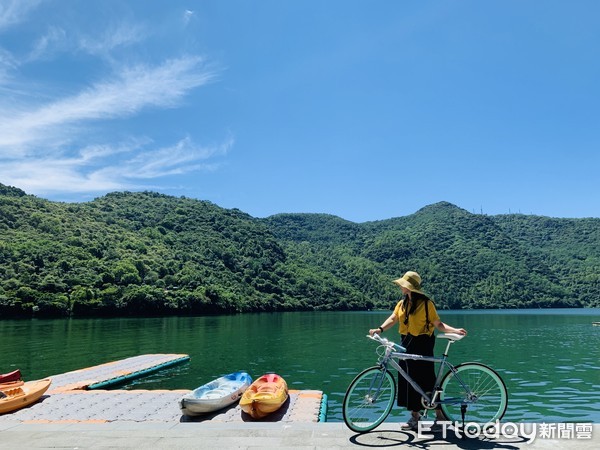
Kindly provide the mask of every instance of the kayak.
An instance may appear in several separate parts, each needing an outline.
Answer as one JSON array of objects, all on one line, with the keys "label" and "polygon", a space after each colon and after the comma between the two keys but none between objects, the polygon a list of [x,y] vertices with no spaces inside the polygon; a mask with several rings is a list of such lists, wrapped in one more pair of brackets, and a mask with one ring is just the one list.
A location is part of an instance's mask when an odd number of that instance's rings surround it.
[{"label": "kayak", "polygon": [[18,381],[22,379],[21,373],[19,369],[18,369],[11,372],[4,374],[0,374],[0,384],[2,384],[10,382]]},{"label": "kayak", "polygon": [[5,388],[0,389],[0,414],[11,412],[29,405],[37,401],[44,394],[51,384],[51,379],[44,379],[27,382],[17,387]]},{"label": "kayak", "polygon": [[21,386],[25,383],[22,379],[21,373],[19,369],[5,374],[0,374],[0,391],[17,387]]},{"label": "kayak", "polygon": [[24,381],[23,380],[20,380],[16,381],[4,382],[0,383],[0,391],[2,391],[10,389],[24,385]]},{"label": "kayak", "polygon": [[280,376],[271,372],[262,376],[255,381],[244,393],[240,401],[240,405],[241,409],[255,419],[259,419],[278,410],[288,398],[288,389],[286,381]]},{"label": "kayak", "polygon": [[247,372],[235,372],[216,379],[199,387],[183,397],[179,401],[179,405],[181,410],[184,415],[193,416],[213,412],[226,407],[238,401],[242,395],[251,384],[253,380]]}]

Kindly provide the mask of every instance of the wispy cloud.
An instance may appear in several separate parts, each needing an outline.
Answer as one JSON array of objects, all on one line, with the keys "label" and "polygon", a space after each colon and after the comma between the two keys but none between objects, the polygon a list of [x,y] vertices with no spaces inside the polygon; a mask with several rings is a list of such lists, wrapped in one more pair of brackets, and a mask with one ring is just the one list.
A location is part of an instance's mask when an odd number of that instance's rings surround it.
[{"label": "wispy cloud", "polygon": [[87,145],[76,151],[78,143],[87,139],[87,133],[94,128],[95,121],[118,120],[133,116],[148,108],[173,108],[193,89],[210,82],[215,76],[215,72],[204,67],[202,59],[197,57],[185,57],[168,61],[155,67],[141,66],[125,68],[112,80],[99,83],[75,95],[34,107],[9,108],[5,105],[0,123],[0,179],[3,183],[17,186],[33,194],[104,192],[110,190],[142,188],[151,179],[201,170],[212,170],[215,164],[208,159],[226,154],[234,140],[230,138],[220,145],[209,147],[198,146],[187,136],[174,145],[155,148],[151,138],[131,139],[118,145],[110,144]]},{"label": "wispy cloud", "polygon": [[[8,29],[17,25],[26,19],[30,11],[36,8],[42,1],[40,0],[0,0],[0,34]],[[14,56],[11,52],[2,46],[2,41],[0,41],[0,89],[4,88],[5,84],[12,80],[12,72],[19,67],[20,63],[19,59]]]},{"label": "wispy cloud", "polygon": [[233,144],[233,138],[227,138],[224,143],[211,147],[199,146],[188,136],[173,145],[157,148],[150,137],[132,139],[120,144],[103,144],[87,145],[77,150],[78,143],[83,142],[96,121],[123,119],[137,114],[147,108],[174,107],[190,91],[211,81],[215,76],[215,71],[204,68],[202,58],[188,57],[168,61],[155,67],[138,66],[124,69],[113,80],[103,82],[73,96],[22,111],[14,108],[0,120],[0,179],[3,183],[17,186],[31,193],[39,195],[70,192],[75,193],[105,192],[111,190],[144,188],[151,179],[215,168],[211,158],[225,155]]},{"label": "wispy cloud", "polygon": [[186,173],[202,169],[211,169],[215,166],[206,162],[212,157],[226,155],[233,144],[233,139],[229,138],[222,144],[215,146],[198,146],[192,142],[191,138],[186,137],[173,146],[139,154],[128,162],[128,166],[122,174],[128,178],[153,178],[171,175]]},{"label": "wispy cloud", "polygon": [[183,19],[184,25],[186,25],[191,21],[194,16],[195,12],[191,10],[188,10],[186,9],[183,14]]},{"label": "wispy cloud", "polygon": [[24,62],[34,61],[41,59],[49,59],[53,57],[54,53],[58,50],[62,50],[67,44],[66,35],[66,31],[59,27],[50,27],[46,34],[37,39],[33,46],[33,48],[27,57]]},{"label": "wispy cloud", "polygon": [[73,158],[62,155],[48,156],[41,159],[12,160],[0,166],[0,178],[6,184],[17,186],[29,193],[40,195],[63,193],[93,193],[114,190],[150,188],[151,180],[172,175],[178,175],[203,170],[207,171],[214,170],[218,164],[214,162],[214,157],[225,156],[233,144],[233,138],[228,138],[221,144],[207,147],[195,144],[189,136],[172,146],[153,149],[153,143],[148,139],[133,139],[116,146],[100,145],[83,148]]},{"label": "wispy cloud", "polygon": [[79,49],[92,55],[107,57],[116,48],[129,46],[142,41],[149,35],[144,27],[138,24],[130,23],[119,23],[119,24],[108,27],[101,36],[85,36],[80,38],[77,45]]},{"label": "wispy cloud", "polygon": [[17,67],[17,63],[11,53],[5,50],[0,47],[0,89],[5,84],[8,77],[9,72],[11,72]]},{"label": "wispy cloud", "polygon": [[4,154],[23,155],[40,143],[61,142],[72,139],[73,127],[81,126],[85,122],[102,119],[111,119],[130,116],[148,107],[173,107],[192,89],[208,83],[215,77],[215,73],[202,67],[202,60],[197,57],[186,57],[168,61],[156,67],[139,66],[123,69],[113,80],[99,83],[76,95],[23,111],[5,107],[0,121],[0,149]]},{"label": "wispy cloud", "polygon": [[44,0],[2,0],[0,3],[0,31],[15,25],[23,21],[29,12],[37,7]]},{"label": "wispy cloud", "polygon": [[46,158],[35,160],[31,159],[7,162],[0,167],[0,177],[4,184],[17,186],[29,193],[40,195],[60,193],[77,193],[98,192],[122,189],[125,184],[121,181],[97,176],[95,171],[85,172],[80,159],[74,158]]},{"label": "wispy cloud", "polygon": [[[131,48],[143,46],[152,35],[151,28],[119,18],[97,35],[64,25],[51,25],[29,45],[13,45],[14,54],[0,46],[0,90],[7,94],[0,96],[0,182],[20,187],[30,193],[38,195],[101,193],[112,190],[152,188],[152,180],[198,171],[214,170],[233,144],[233,138],[227,137],[220,143],[212,146],[200,145],[183,130],[183,137],[174,143],[156,142],[150,129],[143,131],[147,136],[136,136],[134,124],[144,112],[178,108],[194,90],[215,80],[218,72],[201,57],[194,55],[184,55],[152,64],[145,63],[133,64]],[[0,32],[25,20],[31,10],[41,4],[42,0],[0,0]],[[97,60],[72,76],[53,77],[41,72],[39,77],[20,77],[26,66],[36,68],[60,64],[63,57],[67,65],[82,58]],[[194,11],[185,11],[183,18],[186,24],[194,16]],[[133,55],[136,61],[144,55],[144,51],[136,51]],[[97,79],[81,87],[91,75]],[[64,83],[74,78],[77,84]],[[23,48],[31,48],[19,55]],[[79,74],[87,78],[76,79]]]}]

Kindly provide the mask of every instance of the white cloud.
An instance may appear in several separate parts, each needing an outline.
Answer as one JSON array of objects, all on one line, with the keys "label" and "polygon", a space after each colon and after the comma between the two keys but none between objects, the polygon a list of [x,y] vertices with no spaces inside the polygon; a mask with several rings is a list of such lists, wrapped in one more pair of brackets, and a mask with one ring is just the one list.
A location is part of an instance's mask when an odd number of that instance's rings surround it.
[{"label": "white cloud", "polygon": [[[29,44],[30,52],[19,58],[0,46],[0,91],[7,95],[0,95],[0,182],[18,187],[36,195],[101,193],[113,190],[147,189],[150,180],[197,171],[212,170],[219,166],[219,158],[227,154],[233,143],[233,138],[227,138],[220,144],[209,146],[199,145],[188,135],[173,144],[155,143],[152,136],[136,136],[122,140],[123,132],[132,135],[135,131],[127,130],[128,121],[151,109],[156,110],[177,107],[193,90],[215,80],[216,71],[197,56],[186,56],[165,60],[158,64],[119,64],[119,59],[131,61],[131,46],[143,42],[149,35],[147,27],[122,21],[97,37],[85,36],[69,27],[50,25],[42,36]],[[79,61],[82,52],[95,57],[100,65],[88,64],[84,71],[74,70],[73,77],[57,77],[40,72],[37,79],[22,77],[19,71],[28,63],[40,63],[36,70],[44,64],[61,64],[60,58],[68,52]],[[40,4],[41,0],[0,0],[0,32],[25,20],[28,12]],[[98,75],[109,68],[112,73],[80,89],[62,82],[88,72],[91,67]],[[193,17],[194,12],[187,10],[183,16],[186,23]],[[65,59],[64,71],[68,72],[71,59]],[[136,61],[143,53],[136,52]]]},{"label": "white cloud", "polygon": [[120,23],[120,24],[107,28],[102,36],[83,37],[79,39],[78,48],[92,55],[109,57],[111,51],[120,47],[125,47],[142,41],[148,36],[144,27],[138,24],[126,23]]},{"label": "white cloud", "polygon": [[139,66],[122,69],[112,80],[100,82],[75,95],[32,107],[1,105],[0,132],[0,179],[2,183],[17,186],[29,193],[40,195],[60,193],[84,193],[146,188],[143,183],[156,178],[214,168],[213,158],[226,154],[234,141],[229,137],[223,144],[211,147],[199,146],[188,136],[171,146],[157,147],[149,137],[133,138],[119,144],[88,144],[78,148],[78,142],[88,142],[95,123],[99,121],[124,119],[138,114],[145,109],[174,107],[193,89],[211,81],[216,73],[205,68],[200,57],[184,57],[164,62],[156,67]]},{"label": "white cloud", "polygon": [[[36,7],[42,1],[38,0],[0,0],[0,33],[9,28],[18,24],[26,19],[28,12]],[[9,74],[19,66],[20,62],[15,58],[11,52],[0,46],[0,89],[10,80]]]},{"label": "white cloud", "polygon": [[15,25],[23,21],[26,17],[30,10],[35,9],[43,0],[0,0],[0,31]]},{"label": "white cloud", "polygon": [[172,146],[149,152],[141,153],[129,161],[129,166],[123,175],[129,178],[155,178],[170,175],[188,173],[200,169],[207,169],[206,160],[212,157],[226,154],[233,144],[233,139],[230,138],[219,146],[207,147],[196,146],[188,136]]},{"label": "white cloud", "polygon": [[98,160],[102,158],[112,157],[118,155],[132,152],[141,149],[152,142],[149,138],[141,139],[130,139],[127,141],[116,145],[90,145],[85,147],[79,151],[82,163],[90,163]]},{"label": "white cloud", "polygon": [[202,59],[195,57],[186,57],[168,61],[156,67],[139,66],[123,69],[115,79],[99,83],[76,95],[22,111],[8,105],[3,105],[3,117],[0,116],[0,152],[16,155],[26,155],[32,148],[41,143],[47,146],[71,140],[78,127],[93,120],[121,118],[133,115],[148,107],[173,107],[192,89],[210,82],[215,76],[214,72],[201,67]]},{"label": "white cloud", "polygon": [[50,27],[45,35],[42,36],[34,43],[33,48],[25,60],[25,62],[43,59],[50,59],[53,55],[55,51],[63,48],[67,45],[66,40],[66,34],[65,30],[59,27]]},{"label": "white cloud", "polygon": [[0,90],[6,84],[8,79],[10,79],[9,74],[11,72],[17,67],[17,63],[11,53],[5,50],[0,47]]},{"label": "white cloud", "polygon": [[89,173],[83,172],[79,161],[75,159],[48,159],[27,160],[11,162],[4,164],[0,168],[0,176],[5,184],[17,186],[29,193],[41,195],[59,192],[98,192],[121,189],[123,184],[109,179],[96,176],[94,172]]},{"label": "white cloud", "polygon": [[210,147],[197,146],[188,136],[172,146],[156,149],[148,148],[154,144],[148,139],[133,139],[116,146],[104,145],[91,146],[81,149],[76,156],[69,157],[64,155],[48,156],[39,159],[9,160],[0,166],[0,178],[4,184],[17,186],[29,193],[40,195],[59,193],[89,193],[116,190],[148,188],[145,184],[150,180],[171,175],[177,175],[202,170],[213,170],[216,166],[212,159],[226,154],[234,143],[232,138],[226,139],[222,144]]},{"label": "white cloud", "polygon": [[183,24],[187,26],[194,16],[195,12],[191,10],[188,10],[186,9],[183,14]]}]

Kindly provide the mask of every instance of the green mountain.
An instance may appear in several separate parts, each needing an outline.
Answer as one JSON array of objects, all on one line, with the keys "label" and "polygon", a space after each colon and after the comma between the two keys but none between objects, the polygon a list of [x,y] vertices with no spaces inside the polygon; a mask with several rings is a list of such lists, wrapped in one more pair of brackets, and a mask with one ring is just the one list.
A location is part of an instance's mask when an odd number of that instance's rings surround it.
[{"label": "green mountain", "polygon": [[[267,219],[271,229],[290,253],[302,248],[294,255],[312,265],[316,265],[357,287],[371,299],[381,299],[391,306],[398,297],[397,289],[389,281],[408,270],[416,270],[423,276],[425,289],[436,301],[439,307],[450,308],[562,307],[599,304],[598,277],[595,277],[596,297],[591,274],[600,267],[592,249],[587,249],[587,259],[579,260],[570,240],[564,237],[562,242],[551,248],[543,247],[532,238],[543,233],[544,222],[528,216],[493,216],[475,215],[448,203],[444,202],[423,208],[410,216],[356,225],[333,217],[313,215],[279,215]],[[582,223],[595,232],[589,234],[596,248],[600,242],[600,219],[585,219]],[[515,236],[508,224],[520,221],[529,224],[529,237],[523,231]],[[563,261],[570,259],[571,272],[560,275],[559,255]],[[574,219],[551,219],[560,223],[579,222]]]},{"label": "green mountain", "polygon": [[109,315],[209,314],[246,311],[392,308],[400,292],[390,281],[408,270],[420,271],[426,289],[441,308],[461,308],[599,306],[600,266],[600,219],[553,219],[523,215],[493,216],[475,215],[448,203],[430,205],[409,216],[359,224],[324,214],[280,214],[261,220],[235,209],[229,211],[209,202],[150,193],[113,193],[86,203],[59,203],[37,198],[18,189],[0,184],[0,316]]}]

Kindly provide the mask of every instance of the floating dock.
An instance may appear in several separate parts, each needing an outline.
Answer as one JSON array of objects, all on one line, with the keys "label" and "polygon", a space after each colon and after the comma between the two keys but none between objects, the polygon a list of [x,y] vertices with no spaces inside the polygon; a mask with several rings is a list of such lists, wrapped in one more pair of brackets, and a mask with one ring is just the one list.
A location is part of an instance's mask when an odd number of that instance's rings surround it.
[{"label": "floating dock", "polygon": [[99,389],[120,385],[132,380],[169,367],[189,361],[189,355],[181,354],[146,354],[65,373],[51,376],[52,382],[49,392],[51,394],[76,390]]},{"label": "floating dock", "polygon": [[[184,422],[248,422],[253,421],[237,404],[209,415],[190,418],[181,414],[177,401],[191,390],[105,390],[109,387],[121,385],[129,381],[189,360],[189,355],[173,354],[153,354],[138,356],[52,376],[52,384],[48,392],[36,403],[28,407],[9,413],[0,415],[0,422],[15,421],[22,423],[101,423],[127,421],[132,422],[165,422],[169,423]],[[327,397],[322,391],[313,390],[290,390],[288,400],[279,410],[260,421],[263,422],[325,422]]]}]

